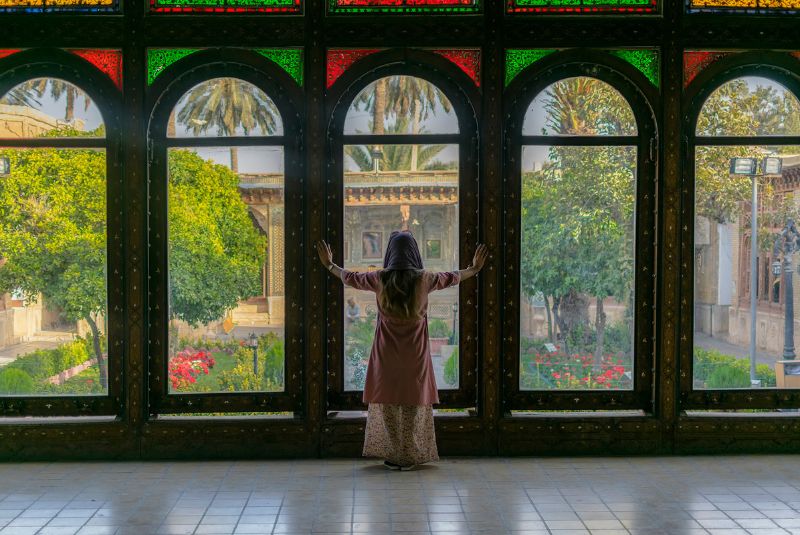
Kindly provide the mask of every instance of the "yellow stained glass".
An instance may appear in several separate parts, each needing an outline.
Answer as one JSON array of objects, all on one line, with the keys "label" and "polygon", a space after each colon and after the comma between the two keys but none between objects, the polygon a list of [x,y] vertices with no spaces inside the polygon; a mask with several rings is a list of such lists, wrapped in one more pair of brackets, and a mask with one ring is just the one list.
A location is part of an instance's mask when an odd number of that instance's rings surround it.
[{"label": "yellow stained glass", "polygon": [[69,11],[112,11],[117,9],[118,5],[118,0],[0,0],[0,12],[46,12]]},{"label": "yellow stained glass", "polygon": [[712,11],[735,11],[752,13],[753,12],[795,12],[800,10],[800,0],[689,0],[689,6],[690,10]]}]

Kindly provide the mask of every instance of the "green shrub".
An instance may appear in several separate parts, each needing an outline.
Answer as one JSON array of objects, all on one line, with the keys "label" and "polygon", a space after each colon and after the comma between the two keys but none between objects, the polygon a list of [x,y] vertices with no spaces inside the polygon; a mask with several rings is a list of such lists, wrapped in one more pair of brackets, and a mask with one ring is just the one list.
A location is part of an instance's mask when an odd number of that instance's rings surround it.
[{"label": "green shrub", "polygon": [[433,319],[428,321],[429,338],[449,338],[452,334],[452,329],[444,320],[440,319]]},{"label": "green shrub", "polygon": [[34,381],[41,381],[80,364],[91,358],[86,346],[86,341],[81,338],[72,342],[66,343],[56,349],[38,349],[15,360],[5,367],[21,370],[28,374]]},{"label": "green shrub", "polygon": [[[750,387],[750,360],[745,358],[738,359],[733,356],[724,354],[717,350],[710,349],[694,348],[693,379],[707,388],[745,388]],[[761,382],[762,387],[776,387],[776,379],[774,370],[767,364],[756,364],[756,376]]]},{"label": "green shrub", "polygon": [[459,364],[458,348],[455,348],[445,363],[444,370],[444,379],[446,384],[450,386],[454,386],[458,384]]},{"label": "green shrub", "polygon": [[0,371],[0,394],[4,395],[25,394],[31,394],[34,390],[34,382],[30,375],[24,371],[20,369],[6,367]]},{"label": "green shrub", "polygon": [[733,365],[723,365],[713,371],[705,382],[707,388],[713,389],[730,388],[746,388],[750,386],[750,380],[749,371],[745,370]]}]

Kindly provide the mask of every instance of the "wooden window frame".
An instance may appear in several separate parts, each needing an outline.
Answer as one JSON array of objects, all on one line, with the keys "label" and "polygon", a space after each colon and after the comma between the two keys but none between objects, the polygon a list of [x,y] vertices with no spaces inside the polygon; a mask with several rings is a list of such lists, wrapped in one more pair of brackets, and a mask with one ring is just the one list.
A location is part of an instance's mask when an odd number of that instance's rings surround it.
[{"label": "wooden window frame", "polygon": [[[681,204],[685,209],[685,218],[681,233],[681,255],[685,257],[694,246],[695,168],[695,148],[703,146],[719,146],[800,145],[800,136],[696,136],[696,124],[705,102],[713,92],[726,83],[742,77],[753,76],[767,78],[781,84],[800,98],[800,75],[794,63],[779,55],[756,52],[746,52],[722,59],[699,74],[685,91],[683,105],[685,111],[683,128],[686,136]],[[680,273],[686,284],[681,285],[679,301],[693,305],[689,307],[681,306],[681,326],[688,326],[688,332],[681,337],[680,344],[680,406],[681,410],[710,410],[765,409],[800,408],[800,389],[755,388],[729,389],[693,389],[694,341],[692,328],[694,312],[693,266],[690,262],[688,266],[681,263]],[[759,310],[782,308],[783,304],[769,304],[759,299]],[[749,304],[749,281],[748,277],[748,300]]]},{"label": "wooden window frame", "polygon": [[0,416],[109,416],[122,414],[124,406],[123,393],[125,348],[128,342],[124,322],[125,295],[127,290],[124,274],[114,268],[123,264],[125,244],[122,239],[123,179],[120,142],[121,128],[117,111],[121,102],[121,94],[111,80],[98,71],[89,67],[73,55],[61,50],[40,49],[20,52],[9,58],[11,64],[0,76],[0,96],[20,83],[34,78],[55,78],[69,82],[88,94],[100,111],[106,131],[106,138],[16,138],[0,140],[0,146],[7,148],[96,148],[105,150],[106,162],[106,230],[107,300],[106,333],[108,340],[107,370],[108,374],[108,391],[105,395],[43,396],[0,396]]},{"label": "wooden window frame", "polygon": [[[297,240],[289,241],[291,233],[285,233],[286,244],[284,257],[285,281],[285,318],[284,337],[285,357],[284,390],[280,392],[223,392],[180,394],[170,393],[167,375],[168,326],[167,209],[167,152],[170,147],[235,146],[281,146],[284,152],[284,181],[285,227],[301,235],[304,231],[303,211],[304,195],[304,160],[300,154],[301,121],[293,119],[300,115],[301,91],[286,72],[267,60],[250,51],[230,49],[198,52],[170,66],[150,88],[149,101],[151,112],[148,135],[149,161],[149,248],[150,284],[148,288],[151,316],[149,333],[148,384],[148,412],[151,418],[163,414],[196,413],[273,412],[296,412],[302,410],[304,352],[302,331],[303,309],[292,304],[302,302],[304,289],[301,278],[288,275],[302,268],[306,244]],[[166,134],[168,118],[180,98],[193,87],[207,80],[223,77],[233,77],[249,82],[260,89],[273,100],[283,120],[284,134],[271,136],[189,138],[168,138]]]},{"label": "wooden window frame", "polygon": [[[504,194],[504,234],[512,238],[506,240],[504,302],[515,304],[505,316],[503,327],[504,352],[503,409],[508,416],[512,411],[639,410],[649,413],[654,412],[654,313],[655,291],[654,276],[656,269],[654,238],[657,234],[655,196],[656,186],[656,123],[653,102],[657,101],[657,94],[644,76],[624,62],[601,52],[568,51],[552,54],[521,73],[508,88],[506,142],[507,188]],[[520,154],[523,147],[532,145],[591,146],[635,146],[637,150],[635,233],[634,307],[635,311],[633,389],[612,391],[582,390],[521,390],[520,385],[520,291],[521,231],[521,174]],[[538,94],[556,81],[577,76],[593,77],[608,84],[620,93],[630,105],[636,120],[638,133],[633,136],[531,136],[522,134],[523,121],[528,108]]]},{"label": "wooden window frame", "polygon": [[[459,255],[462,265],[472,253],[479,235],[478,192],[479,163],[477,114],[480,108],[480,99],[473,82],[464,72],[447,60],[431,52],[401,48],[373,54],[362,60],[345,72],[329,90],[326,106],[329,115],[327,173],[328,192],[327,228],[336,263],[342,258],[344,213],[343,160],[341,156],[345,145],[368,144],[379,137],[382,144],[457,144],[459,148]],[[450,101],[458,118],[459,132],[455,134],[385,135],[380,136],[343,134],[346,115],[352,101],[370,82],[391,75],[416,76],[427,80],[443,91]],[[459,389],[438,391],[441,403],[436,407],[449,408],[473,408],[477,406],[479,373],[478,336],[478,308],[467,303],[478,303],[478,285],[473,278],[459,285],[459,384]],[[327,278],[328,410],[361,410],[365,408],[360,391],[346,391],[344,387],[344,286],[338,281]]]}]

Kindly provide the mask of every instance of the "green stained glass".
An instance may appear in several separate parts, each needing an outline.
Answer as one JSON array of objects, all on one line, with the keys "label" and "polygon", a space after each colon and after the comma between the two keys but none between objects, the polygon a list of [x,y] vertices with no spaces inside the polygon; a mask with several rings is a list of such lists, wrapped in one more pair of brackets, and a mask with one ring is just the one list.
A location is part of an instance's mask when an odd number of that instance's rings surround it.
[{"label": "green stained glass", "polygon": [[508,49],[506,53],[505,80],[505,85],[508,86],[519,73],[532,64],[546,56],[556,51],[555,49]]},{"label": "green stained glass", "polygon": [[269,59],[278,65],[284,70],[296,81],[298,85],[303,86],[303,50],[299,49],[288,49],[267,48],[263,49],[255,49],[256,52]]},{"label": "green stained glass", "polygon": [[149,49],[147,53],[148,85],[152,84],[159,74],[172,64],[181,59],[201,49],[195,49],[183,48],[181,49]]},{"label": "green stained glass", "polygon": [[656,50],[615,50],[612,54],[628,62],[645,75],[654,86],[660,87],[660,68],[659,55]]}]

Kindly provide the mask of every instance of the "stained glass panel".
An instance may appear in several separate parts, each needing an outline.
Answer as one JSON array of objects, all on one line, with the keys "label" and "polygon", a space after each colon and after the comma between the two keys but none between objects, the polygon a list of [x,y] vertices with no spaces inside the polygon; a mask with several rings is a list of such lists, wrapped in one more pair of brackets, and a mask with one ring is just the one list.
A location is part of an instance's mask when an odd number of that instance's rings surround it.
[{"label": "stained glass panel", "polygon": [[656,13],[658,8],[657,0],[507,0],[507,9],[508,13],[546,13],[567,14],[590,13]]},{"label": "stained glass panel", "polygon": [[11,55],[21,51],[21,49],[0,49],[0,59],[4,58]]},{"label": "stained glass panel", "polygon": [[257,12],[264,13],[300,13],[302,9],[301,0],[150,0],[150,7],[151,11],[166,13],[188,13],[192,12],[235,13]]},{"label": "stained glass panel", "polygon": [[326,87],[330,88],[341,75],[355,62],[367,56],[380,51],[380,49],[328,49],[326,62],[327,70]]},{"label": "stained glass panel", "polygon": [[107,75],[120,90],[122,86],[122,53],[118,50],[99,50],[77,49],[71,49],[70,52],[82,58],[90,63]]},{"label": "stained glass panel", "polygon": [[506,53],[505,78],[505,85],[508,86],[519,73],[532,64],[546,56],[556,51],[555,49],[508,49]]},{"label": "stained glass panel", "polygon": [[255,49],[256,52],[269,59],[278,65],[284,70],[301,86],[303,85],[303,53],[302,49],[288,49],[270,48],[268,49]]},{"label": "stained glass panel", "polygon": [[148,85],[153,83],[160,73],[172,64],[189,55],[201,49],[187,49],[148,49],[147,54]]},{"label": "stained glass panel", "polygon": [[729,12],[752,13],[797,13],[800,9],[800,0],[689,0],[687,5],[689,12]]},{"label": "stained glass panel", "polygon": [[684,54],[684,65],[683,69],[684,87],[688,86],[700,72],[718,60],[723,58],[731,54],[731,52],[703,51],[686,51]]},{"label": "stained glass panel", "polygon": [[651,83],[657,87],[660,87],[660,68],[659,55],[656,50],[616,50],[611,52],[614,55],[619,57],[632,65],[646,76]]},{"label": "stained glass panel", "polygon": [[433,52],[442,56],[448,59],[455,64],[471,78],[477,86],[480,86],[480,70],[481,54],[479,49],[452,49],[448,50],[434,50]]},{"label": "stained glass panel", "polygon": [[0,0],[0,13],[5,12],[27,12],[31,13],[42,12],[58,12],[67,11],[90,12],[103,12],[116,11],[119,6],[118,0]]},{"label": "stained glass panel", "polygon": [[329,11],[336,14],[345,13],[471,13],[480,11],[480,0],[329,0]]}]

